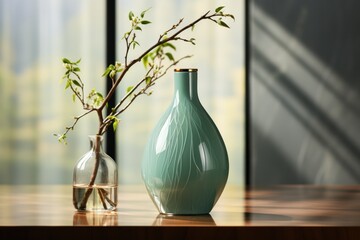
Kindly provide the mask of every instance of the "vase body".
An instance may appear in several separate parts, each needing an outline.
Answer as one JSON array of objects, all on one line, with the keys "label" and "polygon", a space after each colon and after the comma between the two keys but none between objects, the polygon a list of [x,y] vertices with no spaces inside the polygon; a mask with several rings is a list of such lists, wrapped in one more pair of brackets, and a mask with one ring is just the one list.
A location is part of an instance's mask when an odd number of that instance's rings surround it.
[{"label": "vase body", "polygon": [[216,126],[199,101],[197,93],[197,69],[177,69],[174,74],[174,84],[175,88],[173,100],[170,106],[161,118],[152,133],[145,149],[142,165],[142,176],[149,195],[161,214],[187,215],[208,214],[216,203],[224,188],[228,177],[228,156],[224,142]]},{"label": "vase body", "polygon": [[118,175],[117,166],[114,160],[103,151],[102,144],[102,137],[98,135],[88,137],[90,138],[90,151],[88,152],[79,159],[74,168],[73,177],[73,206],[79,211],[112,211],[116,209],[117,201],[117,197]]}]

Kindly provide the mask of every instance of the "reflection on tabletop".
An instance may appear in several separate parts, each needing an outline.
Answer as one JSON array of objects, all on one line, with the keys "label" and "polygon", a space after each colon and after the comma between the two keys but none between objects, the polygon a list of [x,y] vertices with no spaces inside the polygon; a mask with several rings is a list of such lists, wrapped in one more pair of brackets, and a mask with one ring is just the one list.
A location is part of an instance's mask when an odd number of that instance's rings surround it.
[{"label": "reflection on tabletop", "polygon": [[[213,226],[217,226],[210,214],[204,215],[193,215],[189,216],[181,215],[174,216],[168,215],[158,214],[153,221],[152,225],[155,226]],[[89,212],[75,212],[73,216],[73,226],[116,226],[120,224],[119,218],[126,216],[122,216],[116,212],[101,212],[97,213]]]},{"label": "reflection on tabletop", "polygon": [[152,225],[155,226],[177,226],[181,225],[202,226],[216,226],[216,224],[214,220],[210,214],[200,215],[169,215],[159,214],[154,221]]},{"label": "reflection on tabletop", "polygon": [[102,213],[82,212],[75,212],[73,216],[73,225],[76,226],[117,226],[118,224],[118,216],[117,212],[106,212]]}]

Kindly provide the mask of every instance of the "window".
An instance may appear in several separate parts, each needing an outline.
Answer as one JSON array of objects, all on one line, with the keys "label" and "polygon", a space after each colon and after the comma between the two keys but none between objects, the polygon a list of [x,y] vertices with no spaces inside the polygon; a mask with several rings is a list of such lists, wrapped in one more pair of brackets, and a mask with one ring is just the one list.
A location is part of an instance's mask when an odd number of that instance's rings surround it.
[{"label": "window", "polygon": [[64,56],[74,59],[82,58],[82,65],[84,79],[91,81],[91,86],[103,91],[103,84],[99,81],[105,65],[104,60],[104,3],[99,1],[41,0],[22,1],[18,0],[1,0],[0,5],[0,116],[0,166],[0,183],[70,183],[72,178],[72,168],[77,160],[85,151],[88,147],[87,135],[93,132],[91,128],[91,120],[83,120],[82,124],[77,127],[76,134],[71,134],[68,147],[58,143],[53,133],[62,132],[65,126],[72,124],[72,117],[80,113],[78,105],[72,103],[71,95],[64,94],[64,83],[59,82],[64,72],[60,58]]},{"label": "window", "polygon": [[[83,119],[74,132],[69,135],[69,146],[59,145],[52,134],[63,130],[65,126],[72,125],[72,117],[82,113],[78,104],[72,104],[71,94],[65,94],[60,80],[63,74],[61,58],[65,56],[75,60],[82,58],[81,65],[83,79],[88,82],[88,91],[93,87],[104,92],[105,84],[101,76],[105,68],[105,1],[87,0],[75,1],[65,0],[33,0],[29,1],[11,0],[1,0],[0,5],[0,151],[0,183],[22,184],[27,183],[70,183],[72,178],[72,169],[78,158],[88,150],[87,135],[95,133],[92,127],[95,119]],[[194,57],[181,63],[181,67],[195,67],[199,69],[199,97],[221,132],[228,150],[230,162],[229,182],[241,184],[244,182],[244,110],[244,36],[243,1],[224,1],[225,8],[236,16],[236,23],[228,22],[232,29],[221,28],[209,23],[202,23],[188,34],[195,37],[197,45],[193,47],[180,43],[175,56],[180,57],[191,53]],[[152,129],[171,101],[173,89],[172,70],[154,87],[154,94],[150,97],[141,97],[122,117],[117,132],[117,161],[119,165],[119,178],[121,183],[141,183],[140,168],[143,148]],[[147,17],[154,23],[146,26],[139,36],[139,44],[144,48],[156,40],[160,33],[184,16],[185,23],[218,6],[212,1],[179,1],[175,0],[169,1],[132,1],[118,0],[117,5],[117,56],[121,62],[124,50],[121,36],[128,28],[128,11],[140,12],[151,7]],[[128,80],[135,79],[142,66],[131,72]],[[127,85],[123,85],[123,89],[119,89],[118,96],[122,94]],[[136,56],[136,51],[130,56]]]}]

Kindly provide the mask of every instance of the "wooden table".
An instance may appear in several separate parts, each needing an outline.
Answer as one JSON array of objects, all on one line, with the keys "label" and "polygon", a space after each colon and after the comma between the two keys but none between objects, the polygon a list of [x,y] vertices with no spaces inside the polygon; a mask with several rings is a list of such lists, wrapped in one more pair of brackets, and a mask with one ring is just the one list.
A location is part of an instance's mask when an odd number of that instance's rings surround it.
[{"label": "wooden table", "polygon": [[159,215],[147,194],[143,186],[120,186],[119,193],[118,212],[98,214],[76,212],[72,205],[72,186],[47,185],[29,186],[18,186],[0,185],[0,239],[72,239],[76,237],[80,239],[215,239],[259,239],[360,239],[360,186],[279,186],[270,188],[246,190],[240,187],[227,186],[222,196],[210,215],[200,216],[167,216]]}]

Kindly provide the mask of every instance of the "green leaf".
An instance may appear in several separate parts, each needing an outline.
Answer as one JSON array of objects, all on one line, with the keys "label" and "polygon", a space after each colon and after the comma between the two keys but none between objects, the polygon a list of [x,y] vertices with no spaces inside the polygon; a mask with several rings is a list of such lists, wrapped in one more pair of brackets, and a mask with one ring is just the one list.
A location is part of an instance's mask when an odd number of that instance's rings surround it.
[{"label": "green leaf", "polygon": [[100,106],[104,99],[102,94],[98,92],[94,89],[90,92],[90,93],[88,97],[88,98],[92,100],[93,107],[94,105],[95,107]]},{"label": "green leaf", "polygon": [[141,27],[137,26],[136,25],[134,29],[137,30],[138,30],[142,31]]},{"label": "green leaf", "polygon": [[71,61],[66,58],[62,58],[62,62],[65,64],[71,64]]},{"label": "green leaf", "polygon": [[219,22],[218,20],[218,24],[221,26],[228,28],[230,28],[226,23],[220,20]]},{"label": "green leaf", "polygon": [[141,24],[146,25],[151,23],[151,22],[147,20],[144,20],[140,22]]},{"label": "green leaf", "polygon": [[148,62],[148,56],[150,55],[147,55],[149,54],[145,55],[142,59],[143,64],[145,68],[147,68]]},{"label": "green leaf", "polygon": [[66,139],[66,135],[64,134],[61,135],[57,134],[53,134],[58,137],[58,141],[61,143],[65,144],[66,145],[67,144]]},{"label": "green leaf", "polygon": [[127,86],[126,93],[127,93],[131,92],[133,90],[134,86],[129,86],[128,88]]},{"label": "green leaf", "polygon": [[123,38],[121,39],[123,39],[127,38],[130,34],[130,32],[126,32],[125,34],[124,32]]},{"label": "green leaf", "polygon": [[77,95],[73,94],[72,97],[73,102],[75,102],[76,98],[76,96]]},{"label": "green leaf", "polygon": [[195,26],[194,24],[191,28],[191,31],[194,31],[195,27]]},{"label": "green leaf", "polygon": [[115,64],[115,68],[119,69],[117,68],[121,67],[122,63],[121,65],[121,62],[116,62]]},{"label": "green leaf", "polygon": [[76,64],[76,65],[80,63],[81,61],[81,59],[80,59],[74,63]]},{"label": "green leaf", "polygon": [[134,41],[133,40],[132,46],[133,44],[133,49],[135,49],[136,45],[140,46],[138,42]]},{"label": "green leaf", "polygon": [[164,43],[163,46],[165,47],[169,47],[176,51],[176,47],[172,44],[167,42],[168,43]]},{"label": "green leaf", "polygon": [[146,10],[142,11],[140,16],[141,16],[142,19],[144,17],[146,12],[151,9],[149,8]]},{"label": "green leaf", "polygon": [[160,46],[158,46],[155,50],[155,54],[154,58],[155,56],[160,54],[161,51],[162,53],[163,47],[161,44]]},{"label": "green leaf", "polygon": [[62,78],[63,79],[68,79],[69,77],[69,72],[68,74],[69,70],[68,70],[64,75]]},{"label": "green leaf", "polygon": [[115,132],[118,126],[119,120],[118,118],[114,118],[113,124],[113,128],[114,132]]},{"label": "green leaf", "polygon": [[174,58],[172,54],[168,52],[164,54],[170,59],[168,60],[174,61]]},{"label": "green leaf", "polygon": [[72,65],[68,63],[64,63],[64,65],[66,69],[71,71],[72,69]]},{"label": "green leaf", "polygon": [[86,98],[91,99],[93,97],[96,92],[95,89],[92,89],[88,95],[88,97]]},{"label": "green leaf", "polygon": [[132,20],[134,16],[134,14],[131,10],[128,15],[129,20]]},{"label": "green leaf", "polygon": [[115,70],[111,70],[110,74],[109,75],[110,78],[114,78],[116,74],[116,71]]},{"label": "green leaf", "polygon": [[195,41],[196,39],[195,38],[191,38],[189,41],[194,45],[196,45]]},{"label": "green leaf", "polygon": [[151,82],[151,77],[149,76],[148,75],[145,79],[146,85],[149,85]]},{"label": "green leaf", "polygon": [[233,15],[229,14],[226,16],[228,16],[234,20],[235,22],[235,17]]},{"label": "green leaf", "polygon": [[80,87],[82,87],[80,83],[78,81],[74,80],[71,81],[77,86]]},{"label": "green leaf", "polygon": [[65,86],[65,89],[69,88],[71,85],[71,81],[72,80],[68,79]]},{"label": "green leaf", "polygon": [[73,70],[73,71],[78,72],[80,72],[80,68],[79,67],[75,67]]},{"label": "green leaf", "polygon": [[97,92],[96,91],[96,95],[101,98],[103,98],[103,95],[101,93]]},{"label": "green leaf", "polygon": [[105,72],[103,73],[102,77],[107,76],[111,71],[111,69],[107,68]]},{"label": "green leaf", "polygon": [[217,7],[215,10],[216,13],[220,12],[224,7],[225,6],[219,6],[221,7]]},{"label": "green leaf", "polygon": [[109,75],[109,73],[113,70],[115,70],[115,66],[112,64],[110,64],[105,71],[102,76],[103,77]]}]

